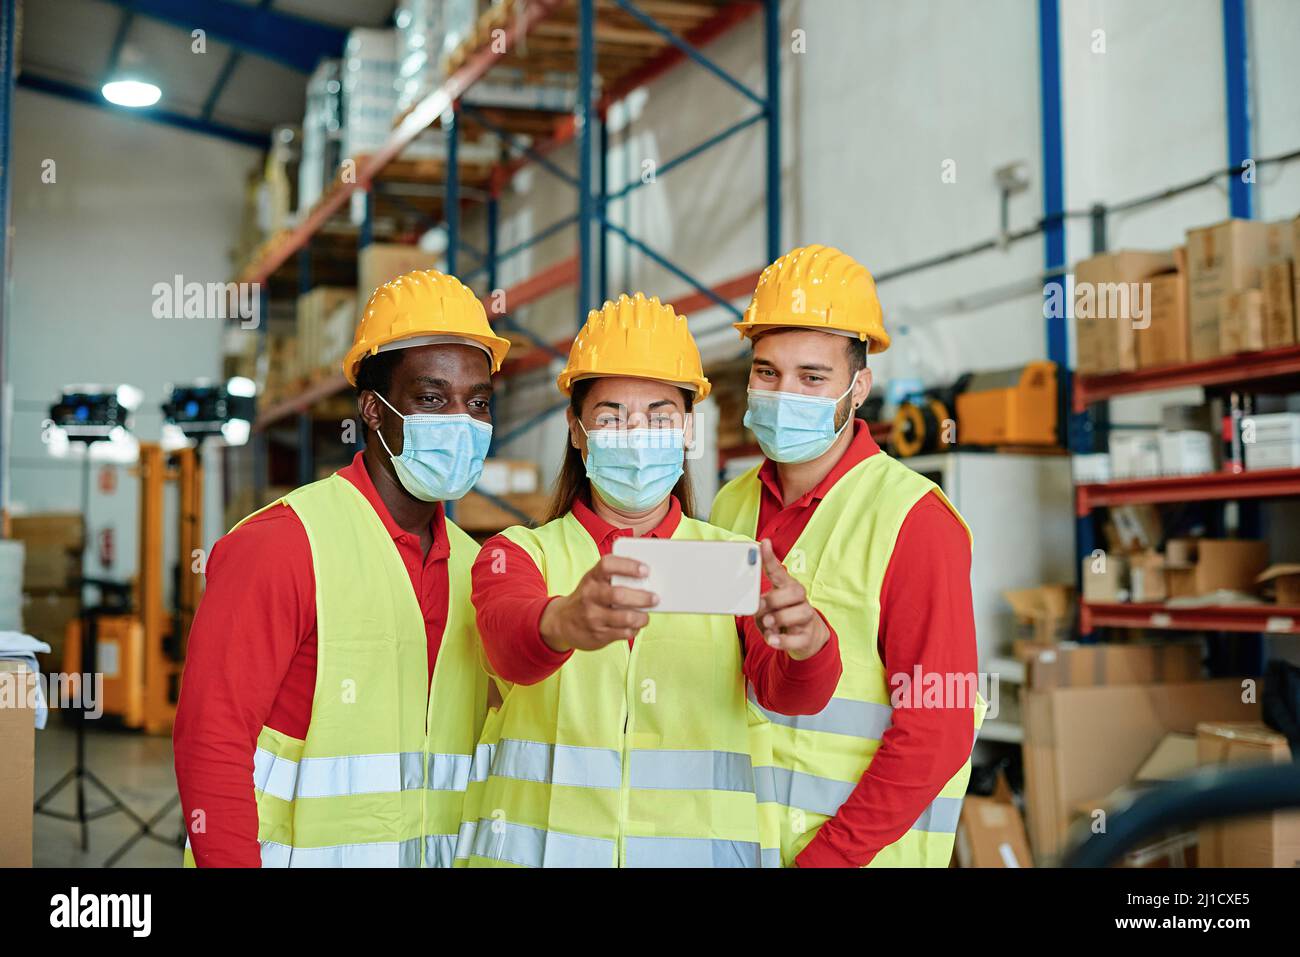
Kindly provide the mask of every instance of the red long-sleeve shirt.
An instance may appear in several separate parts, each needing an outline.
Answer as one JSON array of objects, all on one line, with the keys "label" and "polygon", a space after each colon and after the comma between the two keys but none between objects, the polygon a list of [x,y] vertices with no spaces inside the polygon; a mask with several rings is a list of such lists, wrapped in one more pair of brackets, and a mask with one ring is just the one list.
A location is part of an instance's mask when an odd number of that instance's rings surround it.
[{"label": "red long-sleeve shirt", "polygon": [[[877,645],[888,675],[941,674],[976,674],[978,665],[970,581],[971,561],[970,539],[959,521],[938,497],[930,493],[913,506],[902,525],[882,583]],[[799,867],[859,867],[868,864],[879,850],[902,837],[969,756],[973,738],[973,708],[897,707],[874,758],[853,792],[830,820],[826,821],[795,861]],[[776,555],[783,560],[833,484],[870,455],[883,454],[863,421],[855,420],[853,437],[844,455],[816,488],[784,507],[775,463],[765,462],[758,474],[762,488],[758,525],[759,536],[771,538]]]},{"label": "red long-sleeve shirt", "polygon": [[[473,598],[479,631],[490,665],[500,678],[518,684],[534,684],[554,673],[574,652],[557,653],[540,636],[540,619],[550,599],[542,574],[527,552],[503,536],[495,536],[485,543],[472,570]],[[837,642],[833,629],[825,647],[801,662],[768,645],[750,616],[736,618],[737,629],[744,646],[744,675],[753,683],[757,699],[765,707],[784,714],[811,714],[820,711],[829,702],[842,671]],[[584,502],[578,501],[572,512],[594,541],[601,556],[611,553],[615,540],[633,533],[604,521]],[[681,504],[673,496],[667,516],[646,537],[670,538],[681,520]]]},{"label": "red long-sleeve shirt", "polygon": [[[260,867],[257,812],[253,783],[253,762],[257,739],[263,725],[295,738],[305,738],[310,721],[316,680],[316,585],[309,543],[302,522],[289,507],[278,506],[262,512],[219,540],[208,558],[204,594],[194,620],[174,730],[175,770],[196,864],[214,867]],[[362,492],[389,532],[406,568],[425,620],[430,678],[447,620],[449,542],[441,506],[431,524],[432,545],[425,555],[418,535],[400,529],[384,506],[359,455],[338,473]]]}]

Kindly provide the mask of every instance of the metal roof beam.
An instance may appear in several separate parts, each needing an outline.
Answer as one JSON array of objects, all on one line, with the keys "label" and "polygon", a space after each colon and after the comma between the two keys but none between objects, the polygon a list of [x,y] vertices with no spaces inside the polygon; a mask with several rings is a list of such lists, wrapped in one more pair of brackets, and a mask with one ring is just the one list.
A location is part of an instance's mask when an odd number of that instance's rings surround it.
[{"label": "metal roof beam", "polygon": [[256,54],[303,73],[310,73],[322,57],[339,56],[343,49],[347,30],[269,9],[244,5],[224,0],[105,0],[129,11],[171,24],[188,32],[203,29],[207,36],[221,41],[245,53]]}]

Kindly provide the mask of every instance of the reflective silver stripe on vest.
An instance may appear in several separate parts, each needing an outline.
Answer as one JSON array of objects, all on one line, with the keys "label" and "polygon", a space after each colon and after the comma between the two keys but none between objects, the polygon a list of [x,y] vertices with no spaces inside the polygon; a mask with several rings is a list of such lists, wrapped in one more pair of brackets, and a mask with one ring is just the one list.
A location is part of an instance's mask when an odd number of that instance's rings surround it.
[{"label": "reflective silver stripe on vest", "polygon": [[761,850],[761,868],[781,868],[780,853],[779,848],[766,848]]},{"label": "reflective silver stripe on vest", "polygon": [[329,868],[362,867],[420,867],[425,839],[416,838],[400,842],[384,842],[318,847],[293,847],[272,842],[261,842],[261,859],[263,868],[304,867]]},{"label": "reflective silver stripe on vest", "polygon": [[293,800],[298,772],[297,762],[281,758],[263,748],[258,747],[254,753],[254,785],[256,789],[287,802]]},{"label": "reflective silver stripe on vest", "polygon": [[602,788],[619,788],[621,784],[621,754],[616,750],[573,746],[506,738],[499,741],[491,760],[491,774],[496,776],[556,785]]},{"label": "reflective silver stripe on vest", "polygon": [[872,740],[880,740],[892,722],[892,706],[843,698],[832,698],[825,708],[816,714],[791,716],[771,711],[758,704],[752,686],[748,689],[750,699],[772,723],[800,730],[810,730],[851,736]]},{"label": "reflective silver stripe on vest", "polygon": [[754,791],[754,778],[750,756],[742,753],[700,750],[632,750],[630,758],[630,787],[638,789],[710,790],[749,792]]},{"label": "reflective silver stripe on vest", "polygon": [[495,744],[480,744],[476,746],[472,761],[470,777],[471,782],[481,783],[487,780],[491,770],[491,766],[495,756]]},{"label": "reflective silver stripe on vest", "polygon": [[[384,793],[421,789],[465,791],[470,776],[471,760],[469,755],[410,752],[334,757],[304,758],[296,762],[277,756],[259,747],[254,755],[254,784],[256,788],[279,799],[332,797],[372,793]],[[425,776],[427,756],[427,784]]]},{"label": "reflective silver stripe on vest", "polygon": [[428,755],[427,788],[433,790],[465,791],[471,776],[472,759],[470,755],[437,753]]},{"label": "reflective silver stripe on vest", "polygon": [[625,839],[625,863],[628,868],[757,868],[762,865],[761,848],[759,843],[698,838],[684,838],[629,836]]},{"label": "reflective silver stripe on vest", "polygon": [[455,858],[457,839],[457,835],[425,835],[424,864],[426,868],[449,868],[453,866]]},{"label": "reflective silver stripe on vest", "polygon": [[[774,801],[787,807],[796,808],[830,817],[834,815],[856,787],[856,783],[850,783],[781,768],[756,768],[757,795],[760,802]],[[910,829],[942,833],[955,833],[962,799],[941,796],[935,798]]]},{"label": "reflective silver stripe on vest", "polygon": [[463,826],[457,856],[462,858],[472,856],[537,868],[611,868],[616,862],[616,844],[611,840],[575,835],[488,819],[480,819],[477,825],[472,825],[468,831]]}]

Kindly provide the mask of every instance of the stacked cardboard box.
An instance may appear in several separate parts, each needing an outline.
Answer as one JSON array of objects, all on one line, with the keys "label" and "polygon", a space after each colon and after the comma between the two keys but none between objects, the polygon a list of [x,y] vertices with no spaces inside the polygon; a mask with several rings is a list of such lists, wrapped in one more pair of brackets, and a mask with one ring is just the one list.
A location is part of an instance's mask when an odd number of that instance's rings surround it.
[{"label": "stacked cardboard box", "polygon": [[1196,361],[1266,346],[1264,301],[1261,289],[1265,283],[1265,268],[1271,262],[1290,258],[1289,239],[1282,225],[1235,219],[1187,232],[1189,330],[1191,343],[1190,358]]},{"label": "stacked cardboard box", "polygon": [[66,626],[79,612],[79,597],[76,581],[80,574],[80,556],[84,533],[83,519],[80,513],[43,513],[11,518],[12,537],[23,543],[25,554],[23,570],[23,630],[51,646],[51,654],[41,663],[48,671],[53,663],[61,662]]},{"label": "stacked cardboard box", "polygon": [[548,511],[552,496],[545,492],[517,493],[496,496],[523,514],[521,515],[501,507],[478,492],[471,491],[455,503],[453,510],[453,519],[458,526],[472,534],[485,534],[498,532],[515,525],[540,523]]},{"label": "stacked cardboard box", "polygon": [[1151,276],[1149,280],[1149,294],[1147,302],[1149,323],[1146,328],[1135,331],[1138,365],[1144,369],[1188,362],[1190,343],[1187,306],[1187,260],[1186,247],[1180,246],[1173,251],[1174,265],[1172,269]]},{"label": "stacked cardboard box", "polygon": [[358,257],[357,318],[371,295],[377,287],[408,272],[427,269],[437,269],[438,257],[414,245],[373,243],[362,248]]},{"label": "stacked cardboard box", "polygon": [[1119,685],[1176,683],[1198,680],[1201,676],[1202,651],[1199,643],[1179,642],[1155,644],[1083,644],[1068,642],[1053,646],[1018,644],[1017,653],[1026,663],[1027,688],[1033,692],[1056,688]]},{"label": "stacked cardboard box", "polygon": [[1065,848],[1069,823],[1081,803],[1109,793],[1130,781],[1164,736],[1170,732],[1194,733],[1200,721],[1258,721],[1258,704],[1243,702],[1240,680],[1224,679],[1183,683],[1061,688],[1047,691],[1025,691],[1023,698],[1025,793],[1029,834],[1036,861],[1040,863],[1056,858]]},{"label": "stacked cardboard box", "polygon": [[356,318],[356,291],[348,288],[322,286],[300,295],[297,302],[297,342],[296,363],[298,375],[311,379],[326,373],[337,373],[350,344]]},{"label": "stacked cardboard box", "polygon": [[0,867],[30,867],[32,863],[35,713],[29,706],[32,674],[22,661],[0,659],[0,681],[7,706],[0,709],[0,794]]},{"label": "stacked cardboard box", "polygon": [[[1199,866],[1207,867],[1300,867],[1300,811],[1274,813],[1224,822],[1205,822],[1199,828]],[[1291,763],[1292,757],[1286,738],[1257,722],[1207,722],[1197,725],[1197,747],[1201,766]]]},{"label": "stacked cardboard box", "polygon": [[[1137,369],[1139,336],[1151,329],[1151,278],[1177,269],[1177,260],[1172,252],[1142,251],[1120,251],[1094,256],[1075,265],[1074,313],[1077,335],[1078,371],[1084,374],[1100,374]],[[1162,322],[1168,322],[1168,312]]]}]

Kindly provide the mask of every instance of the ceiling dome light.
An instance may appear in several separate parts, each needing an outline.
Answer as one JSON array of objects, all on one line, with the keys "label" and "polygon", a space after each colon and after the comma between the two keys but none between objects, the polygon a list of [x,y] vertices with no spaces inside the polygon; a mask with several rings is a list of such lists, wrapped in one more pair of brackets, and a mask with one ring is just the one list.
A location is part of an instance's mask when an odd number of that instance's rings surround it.
[{"label": "ceiling dome light", "polygon": [[134,108],[148,107],[157,103],[161,96],[161,90],[157,85],[143,81],[122,79],[111,81],[104,84],[101,91],[105,99],[114,104],[125,107]]}]

